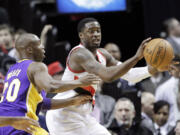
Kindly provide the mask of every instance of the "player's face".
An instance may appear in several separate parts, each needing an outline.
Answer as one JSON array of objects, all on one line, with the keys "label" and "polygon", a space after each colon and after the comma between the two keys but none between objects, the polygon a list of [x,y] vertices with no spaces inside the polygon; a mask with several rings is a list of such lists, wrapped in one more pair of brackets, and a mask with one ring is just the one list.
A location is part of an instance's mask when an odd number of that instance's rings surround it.
[{"label": "player's face", "polygon": [[43,61],[43,60],[45,57],[44,53],[45,54],[44,46],[41,44],[40,40],[39,40],[34,44],[33,48],[34,60],[37,61]]},{"label": "player's face", "polygon": [[95,21],[96,22],[90,22],[85,24],[85,28],[84,28],[82,33],[83,35],[83,40],[88,48],[98,48],[100,46],[101,40],[101,30],[100,25],[99,23]]}]

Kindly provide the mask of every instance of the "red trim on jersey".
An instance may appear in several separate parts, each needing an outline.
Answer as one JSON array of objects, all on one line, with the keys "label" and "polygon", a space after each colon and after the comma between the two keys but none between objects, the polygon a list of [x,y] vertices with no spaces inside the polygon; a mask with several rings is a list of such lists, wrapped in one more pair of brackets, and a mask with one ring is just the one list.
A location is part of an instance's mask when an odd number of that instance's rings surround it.
[{"label": "red trim on jersey", "polygon": [[101,63],[100,59],[97,53],[96,54],[96,55],[98,59],[99,62]]},{"label": "red trim on jersey", "polygon": [[[90,92],[93,97],[95,93],[95,89],[91,86],[87,86],[85,87],[80,87],[83,88],[85,90]],[[76,80],[80,78],[78,76],[74,76],[74,80]]]},{"label": "red trim on jersey", "polygon": [[69,70],[74,73],[81,73],[86,71],[84,70],[80,71],[76,71],[71,68],[69,64],[69,58],[73,51],[81,47],[77,47],[73,49],[72,48],[71,52],[70,52],[66,62],[66,64]]},{"label": "red trim on jersey", "polygon": [[[102,52],[98,49],[97,50],[104,58],[106,61],[106,58]],[[99,58],[98,57],[98,59],[99,59]]]},{"label": "red trim on jersey", "polygon": [[93,98],[92,104],[95,105],[95,100]]}]

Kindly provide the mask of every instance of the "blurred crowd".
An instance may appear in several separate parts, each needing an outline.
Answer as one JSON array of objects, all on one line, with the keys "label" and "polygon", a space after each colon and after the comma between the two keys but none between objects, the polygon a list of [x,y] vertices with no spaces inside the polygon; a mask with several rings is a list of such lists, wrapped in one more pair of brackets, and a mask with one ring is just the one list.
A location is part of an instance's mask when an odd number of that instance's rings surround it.
[{"label": "blurred crowd", "polygon": [[[101,84],[96,92],[96,102],[92,116],[94,116],[98,122],[104,126],[114,135],[180,135],[180,129],[176,128],[177,125],[180,124],[180,64],[177,64],[178,71],[170,74],[167,72],[159,72],[149,78],[144,80],[139,83],[131,83],[127,81],[120,78],[114,82],[110,83],[101,82]],[[20,28],[15,29],[10,25],[5,23],[1,23],[0,26],[0,92],[3,93],[3,81],[6,74],[10,66],[18,61],[18,55],[14,47],[15,40],[21,35],[27,31]],[[169,41],[174,49],[175,59],[180,62],[180,22],[175,18],[169,18],[162,23],[164,30],[162,36]],[[64,71],[64,68],[60,61],[54,61],[48,65],[48,71],[51,76],[56,79],[60,79]],[[126,54],[121,53],[120,45],[112,42],[106,43],[104,47],[113,57],[119,61],[121,61],[121,57]],[[46,47],[46,42],[48,39],[47,32],[52,29],[53,25],[45,25],[40,35],[41,41]],[[42,127],[47,130],[46,124],[45,120],[46,110],[44,110],[39,113],[39,120]],[[47,98],[52,98],[55,94],[47,94]]]}]

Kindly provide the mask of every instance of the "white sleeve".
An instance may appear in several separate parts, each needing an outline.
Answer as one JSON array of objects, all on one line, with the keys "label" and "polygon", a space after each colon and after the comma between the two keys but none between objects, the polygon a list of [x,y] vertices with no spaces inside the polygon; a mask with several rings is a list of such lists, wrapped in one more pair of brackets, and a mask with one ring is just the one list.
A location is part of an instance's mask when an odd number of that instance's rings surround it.
[{"label": "white sleeve", "polygon": [[[147,66],[145,67],[139,67],[130,69],[126,74],[121,77],[123,79],[128,81],[132,83],[136,83],[141,81],[142,80],[151,76],[151,75],[148,71],[148,67]],[[122,63],[123,62],[118,62],[118,65]]]}]

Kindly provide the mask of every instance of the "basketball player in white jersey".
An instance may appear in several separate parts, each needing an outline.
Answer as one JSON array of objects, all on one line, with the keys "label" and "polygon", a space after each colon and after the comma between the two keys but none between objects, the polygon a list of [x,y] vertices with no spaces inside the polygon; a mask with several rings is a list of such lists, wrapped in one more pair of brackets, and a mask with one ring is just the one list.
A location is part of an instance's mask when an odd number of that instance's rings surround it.
[{"label": "basketball player in white jersey", "polygon": [[[150,76],[147,67],[135,68],[128,72],[137,62],[143,58],[143,52],[145,45],[151,38],[144,40],[133,57],[122,63],[115,60],[108,52],[103,49],[99,47],[101,40],[101,30],[99,22],[93,18],[86,18],[81,20],[78,26],[78,31],[80,39],[80,44],[72,49],[67,59],[67,66],[63,76],[62,80],[72,80],[77,79],[85,75],[89,72],[94,74],[100,77],[104,81],[109,82],[117,79],[121,77],[129,81],[137,82],[141,80]],[[61,109],[50,111],[48,111],[46,118],[47,125],[51,135],[110,135],[106,128],[100,125],[90,114],[92,112],[95,101],[95,93],[97,86],[93,85],[91,86],[78,88],[64,93],[58,94],[53,98],[58,99],[64,99],[68,98],[73,97],[79,94],[87,94],[92,95],[94,101],[78,106],[68,107]],[[129,74],[124,75],[127,71]]]}]

